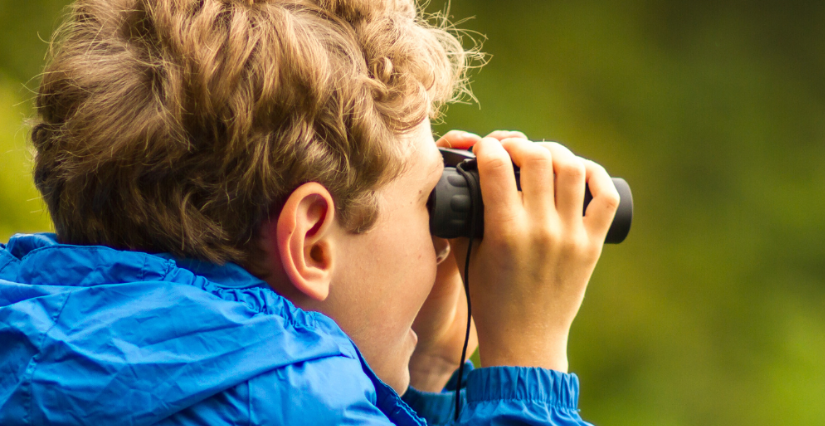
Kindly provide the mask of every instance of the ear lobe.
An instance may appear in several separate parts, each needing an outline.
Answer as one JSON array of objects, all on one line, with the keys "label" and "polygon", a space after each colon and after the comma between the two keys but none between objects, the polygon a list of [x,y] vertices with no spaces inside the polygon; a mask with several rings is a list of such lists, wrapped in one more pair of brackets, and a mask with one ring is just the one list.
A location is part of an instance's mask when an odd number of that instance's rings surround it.
[{"label": "ear lobe", "polygon": [[322,301],[328,297],[334,266],[334,249],[335,239],[334,233],[335,207],[331,194],[321,184],[310,182],[299,187],[289,196],[278,218],[276,234],[276,241],[285,273],[296,290],[315,300]]}]

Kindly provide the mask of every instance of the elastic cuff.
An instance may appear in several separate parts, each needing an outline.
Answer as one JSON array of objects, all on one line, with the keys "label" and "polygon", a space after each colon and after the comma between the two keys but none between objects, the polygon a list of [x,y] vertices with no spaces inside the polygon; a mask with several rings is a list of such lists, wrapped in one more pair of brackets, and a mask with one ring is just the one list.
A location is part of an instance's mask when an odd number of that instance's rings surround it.
[{"label": "elastic cuff", "polygon": [[470,406],[481,402],[495,400],[529,400],[546,403],[553,406],[573,409],[577,409],[579,390],[579,381],[575,374],[567,374],[548,369],[528,367],[487,367],[473,370],[468,376],[467,391],[467,401]]},{"label": "elastic cuff", "polygon": [[454,403],[455,392],[451,392],[435,393],[422,391],[409,387],[402,397],[402,400],[408,404],[418,415],[425,418],[429,424],[437,425],[450,423],[454,416]]}]

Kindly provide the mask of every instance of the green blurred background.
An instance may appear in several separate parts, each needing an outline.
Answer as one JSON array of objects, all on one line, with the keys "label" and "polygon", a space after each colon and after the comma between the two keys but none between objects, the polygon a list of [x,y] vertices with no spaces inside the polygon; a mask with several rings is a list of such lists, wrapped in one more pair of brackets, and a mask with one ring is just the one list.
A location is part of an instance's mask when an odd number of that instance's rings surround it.
[{"label": "green blurred background", "polygon": [[[483,49],[492,55],[490,63],[474,76],[473,89],[481,104],[451,106],[438,132],[458,128],[484,134],[495,129],[520,129],[532,138],[562,141],[578,154],[594,159],[632,185],[636,210],[632,232],[624,244],[606,247],[573,330],[570,345],[571,368],[582,380],[580,407],[584,418],[599,425],[825,425],[825,166],[825,3],[809,1],[638,1],[610,2],[555,0],[527,1],[453,0],[451,14],[454,18],[475,17],[461,26],[488,36]],[[32,116],[31,103],[47,44],[66,0],[0,1],[0,242],[15,233],[50,229],[48,215],[31,183],[26,118]],[[435,0],[428,9],[440,10],[444,3]]]}]

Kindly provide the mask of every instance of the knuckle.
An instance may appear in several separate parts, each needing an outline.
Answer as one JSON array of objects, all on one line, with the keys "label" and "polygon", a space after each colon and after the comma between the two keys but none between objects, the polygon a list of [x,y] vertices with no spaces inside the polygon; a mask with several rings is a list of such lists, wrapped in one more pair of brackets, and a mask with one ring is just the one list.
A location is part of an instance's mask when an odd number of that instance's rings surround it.
[{"label": "knuckle", "polygon": [[595,263],[600,256],[602,247],[601,244],[595,243],[586,245],[581,252],[581,256],[584,261],[588,263]]},{"label": "knuckle", "polygon": [[594,171],[598,174],[609,178],[610,174],[607,173],[607,169],[603,168],[605,167],[600,164],[589,160],[593,167]]},{"label": "knuckle", "polygon": [[485,231],[485,236],[484,241],[491,246],[495,251],[502,253],[516,252],[518,244],[522,239],[514,218],[500,218],[493,226],[489,226]]},{"label": "knuckle", "polygon": [[557,247],[563,250],[563,247],[561,235],[558,232],[554,227],[544,227],[539,231],[534,233],[533,239],[533,243],[538,245],[542,247],[552,248]]},{"label": "knuckle", "polygon": [[572,155],[574,155],[570,149],[563,145],[559,143],[554,141],[544,142],[541,144],[551,151],[554,151],[558,153],[562,153]]},{"label": "knuckle", "polygon": [[551,219],[549,220],[546,219],[537,221],[531,228],[531,234],[534,244],[538,244],[547,247],[557,246],[564,236],[561,231],[562,227],[561,224],[556,221]]},{"label": "knuckle", "polygon": [[618,208],[621,202],[621,198],[618,192],[614,189],[604,194],[604,200],[605,208],[611,212],[615,212]]},{"label": "knuckle", "polygon": [[552,163],[553,159],[552,155],[546,150],[536,149],[538,150],[529,150],[524,157],[524,164],[523,166],[531,168],[539,168],[543,169],[552,167]]},{"label": "knuckle", "polygon": [[504,166],[508,156],[501,146],[498,141],[491,142],[491,139],[485,138],[475,147],[474,151],[476,155],[478,165],[480,169],[496,169]]},{"label": "knuckle", "polygon": [[560,250],[566,253],[578,253],[583,251],[584,247],[584,241],[575,233],[571,233],[565,238],[561,238],[559,242]]},{"label": "knuckle", "polygon": [[568,160],[570,161],[565,161],[559,165],[559,173],[577,179],[584,179],[586,172],[584,165],[582,162],[575,159]]},{"label": "knuckle", "polygon": [[525,138],[519,138],[508,136],[509,137],[502,138],[501,141],[502,144],[513,144],[517,145],[521,144],[525,142]]},{"label": "knuckle", "polygon": [[494,130],[485,137],[500,139],[506,134],[506,131],[502,130]]},{"label": "knuckle", "polygon": [[495,156],[497,157],[493,157],[485,159],[484,164],[489,171],[493,173],[500,173],[504,171],[508,165],[506,160],[499,156]]},{"label": "knuckle", "polygon": [[590,160],[586,160],[591,164],[592,164],[595,170],[596,171],[600,174],[602,174],[606,176],[610,176],[609,175],[605,168],[601,165]]},{"label": "knuckle", "polygon": [[587,246],[587,250],[585,252],[587,259],[595,263],[599,258],[603,249],[604,241],[603,237],[596,240],[591,240],[592,242]]},{"label": "knuckle", "polygon": [[597,261],[599,256],[600,256],[603,239],[594,239],[583,230],[569,248],[572,253],[576,253],[577,257],[589,263]]}]

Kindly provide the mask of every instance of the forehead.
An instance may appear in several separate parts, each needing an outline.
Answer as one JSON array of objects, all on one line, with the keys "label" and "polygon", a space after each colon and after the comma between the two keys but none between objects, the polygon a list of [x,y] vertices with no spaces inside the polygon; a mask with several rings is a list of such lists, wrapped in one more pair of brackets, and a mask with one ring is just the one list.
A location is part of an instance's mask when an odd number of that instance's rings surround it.
[{"label": "forehead", "polygon": [[441,161],[441,157],[434,140],[429,122],[425,120],[411,132],[403,137],[405,141],[408,145],[409,153],[407,157],[408,169],[406,174],[417,175],[428,175]]},{"label": "forehead", "polygon": [[392,194],[405,193],[419,193],[428,185],[435,173],[439,172],[442,161],[441,156],[436,146],[428,119],[408,133],[399,137],[400,141],[405,144],[406,153],[404,165],[404,169],[394,180],[384,187],[384,198],[390,198]]}]

